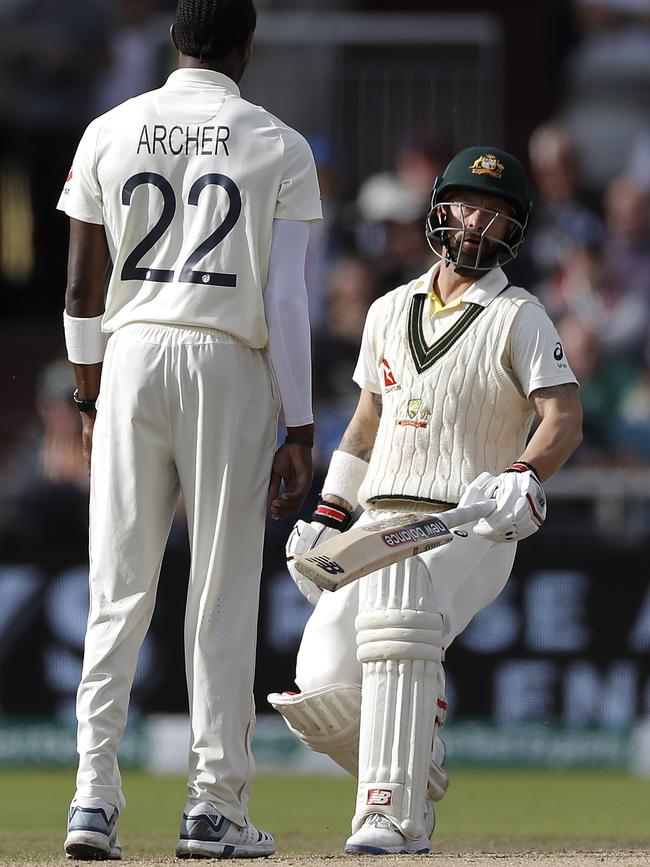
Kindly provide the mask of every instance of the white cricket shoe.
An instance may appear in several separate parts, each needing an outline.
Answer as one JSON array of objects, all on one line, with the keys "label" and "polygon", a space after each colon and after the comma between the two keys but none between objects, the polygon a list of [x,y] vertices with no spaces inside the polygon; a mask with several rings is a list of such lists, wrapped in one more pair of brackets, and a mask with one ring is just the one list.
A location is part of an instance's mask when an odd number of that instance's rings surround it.
[{"label": "white cricket shoe", "polygon": [[119,815],[116,807],[100,798],[74,799],[69,808],[67,835],[64,845],[64,850],[67,858],[78,860],[120,860],[122,853],[122,847],[117,837],[116,828]]},{"label": "white cricket shoe", "polygon": [[[426,854],[430,852],[429,837],[424,835],[414,840],[408,840],[397,827],[387,816],[380,814],[371,814],[367,818],[361,828],[348,838],[344,848],[344,853],[397,854]],[[427,815],[425,820],[432,833],[435,822],[433,816],[433,809],[427,800]]]},{"label": "white cricket shoe", "polygon": [[176,850],[176,858],[244,858],[267,857],[276,852],[275,842],[270,834],[251,825],[239,826],[227,819],[212,805],[206,802],[195,805],[188,805],[183,814],[180,829],[180,838]]}]

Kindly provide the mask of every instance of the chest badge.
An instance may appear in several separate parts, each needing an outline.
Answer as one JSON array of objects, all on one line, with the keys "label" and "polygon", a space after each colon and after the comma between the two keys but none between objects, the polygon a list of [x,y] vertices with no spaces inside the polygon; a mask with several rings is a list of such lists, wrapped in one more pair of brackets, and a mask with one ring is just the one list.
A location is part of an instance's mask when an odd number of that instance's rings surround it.
[{"label": "chest badge", "polygon": [[398,409],[396,424],[398,426],[413,427],[421,429],[427,429],[431,415],[431,409],[425,405],[422,399],[410,399],[401,403]]}]

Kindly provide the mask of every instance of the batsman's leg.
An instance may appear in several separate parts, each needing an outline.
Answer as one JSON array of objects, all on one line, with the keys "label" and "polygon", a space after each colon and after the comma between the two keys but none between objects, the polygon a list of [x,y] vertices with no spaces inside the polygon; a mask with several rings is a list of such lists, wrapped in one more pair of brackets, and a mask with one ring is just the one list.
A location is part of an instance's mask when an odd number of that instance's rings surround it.
[{"label": "batsman's leg", "polygon": [[[359,589],[365,578],[332,593],[323,592],[304,630],[297,658],[296,680],[300,693],[270,693],[268,701],[284,718],[289,729],[310,749],[327,754],[339,765],[356,777],[358,768],[358,751],[362,666],[357,660],[355,622],[359,607]],[[444,742],[435,736],[432,750],[429,776],[428,797],[433,801],[441,800],[448,786],[448,776],[442,765],[445,754]],[[444,692],[444,678],[442,672],[436,704],[438,721],[441,726],[446,712]],[[362,516],[360,523],[375,521],[380,513],[369,511]]]},{"label": "batsman's leg", "polygon": [[429,573],[420,558],[415,557],[369,575],[361,585],[359,614],[356,620],[358,657],[363,670],[359,752],[359,775],[356,812],[352,824],[353,833],[346,843],[345,852],[420,853],[429,851],[428,830],[425,826],[428,774],[436,717],[436,707],[442,657],[442,615],[435,610]]}]

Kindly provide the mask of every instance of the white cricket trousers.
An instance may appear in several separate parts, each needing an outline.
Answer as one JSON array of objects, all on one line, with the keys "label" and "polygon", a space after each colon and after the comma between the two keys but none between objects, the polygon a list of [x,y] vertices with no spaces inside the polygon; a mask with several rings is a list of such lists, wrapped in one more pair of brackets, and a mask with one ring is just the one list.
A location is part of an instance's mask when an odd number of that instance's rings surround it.
[{"label": "white cricket trousers", "polygon": [[268,356],[219,331],[134,322],[118,330],[108,342],[93,438],[90,510],[90,608],[85,644],[83,670],[77,698],[79,768],[77,778],[77,796],[105,798],[122,812],[125,804],[116,754],[126,724],[129,697],[139,650],[151,621],[162,558],[180,492],[184,495],[191,549],[191,566],[184,623],[186,671],[191,721],[188,788],[190,804],[208,800],[236,824],[245,824],[247,800],[255,768],[249,745],[254,723],[253,683],[260,579],[268,486],[275,447],[279,403]]}]

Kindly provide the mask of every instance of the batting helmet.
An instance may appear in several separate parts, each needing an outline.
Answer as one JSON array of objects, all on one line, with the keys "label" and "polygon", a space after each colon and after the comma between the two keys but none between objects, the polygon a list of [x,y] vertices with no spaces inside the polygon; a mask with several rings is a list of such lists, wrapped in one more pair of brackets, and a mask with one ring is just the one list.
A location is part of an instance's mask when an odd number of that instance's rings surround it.
[{"label": "batting helmet", "polygon": [[[441,258],[456,266],[457,271],[470,275],[500,266],[515,258],[524,239],[532,206],[526,173],[520,162],[512,155],[498,148],[472,147],[462,151],[453,158],[441,176],[436,179],[432,193],[431,206],[426,223],[426,236],[432,250]],[[453,250],[450,242],[448,221],[450,196],[460,190],[468,190],[501,199],[514,209],[514,217],[484,208],[493,218],[480,235],[480,243],[473,263],[460,262],[462,238],[457,250]],[[489,235],[490,227],[498,215],[512,224],[503,241]],[[453,195],[454,201],[460,201],[459,196]],[[464,224],[460,229],[465,232]]]}]

